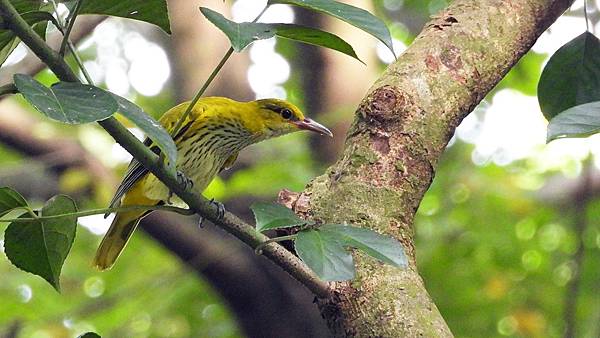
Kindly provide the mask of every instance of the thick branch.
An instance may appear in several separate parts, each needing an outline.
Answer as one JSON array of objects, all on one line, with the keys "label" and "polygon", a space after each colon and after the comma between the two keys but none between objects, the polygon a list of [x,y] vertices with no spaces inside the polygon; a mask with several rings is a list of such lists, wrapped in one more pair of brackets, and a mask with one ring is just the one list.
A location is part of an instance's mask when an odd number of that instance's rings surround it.
[{"label": "thick branch", "polygon": [[[115,118],[111,117],[98,122],[112,137],[185,202],[195,211],[209,220],[223,228],[253,248],[269,239],[265,236],[256,232],[252,226],[244,222],[231,213],[226,213],[224,217],[220,220],[218,210],[206,198],[185,189],[178,181],[177,177],[169,171],[156,155],[140,142],[122,125]],[[8,0],[0,0],[0,14],[8,26],[38,57],[44,61],[60,80],[71,82],[79,82],[79,79],[57,52],[48,47],[45,43],[19,15]],[[290,252],[276,243],[271,243],[264,248],[263,252],[265,256],[269,258],[297,279],[318,296],[326,298],[329,294],[327,284],[320,280],[306,265]]]},{"label": "thick branch", "polygon": [[449,8],[434,17],[404,54],[390,66],[369,91],[359,108],[353,125],[348,135],[341,159],[322,176],[316,178],[303,194],[310,202],[309,213],[325,222],[346,222],[371,228],[394,236],[402,242],[409,257],[410,265],[406,270],[386,266],[359,253],[355,254],[357,265],[357,279],[349,283],[337,283],[334,288],[335,296],[321,304],[323,313],[336,336],[383,337],[448,337],[451,333],[426,291],[417,270],[413,244],[413,218],[420,202],[432,181],[437,163],[457,125],[502,78],[531,47],[541,33],[571,4],[572,0],[455,0]]}]

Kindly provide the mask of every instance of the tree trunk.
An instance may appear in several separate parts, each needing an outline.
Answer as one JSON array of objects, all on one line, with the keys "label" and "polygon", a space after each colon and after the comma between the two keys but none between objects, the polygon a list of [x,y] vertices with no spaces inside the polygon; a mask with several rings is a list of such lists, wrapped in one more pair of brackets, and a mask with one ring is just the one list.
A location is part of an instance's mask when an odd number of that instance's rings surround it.
[{"label": "tree trunk", "polygon": [[341,158],[321,176],[316,178],[303,193],[307,205],[296,206],[296,212],[308,212],[315,220],[338,223],[342,222],[367,227],[393,236],[403,243],[409,259],[409,268],[400,269],[383,264],[356,252],[357,276],[354,281],[334,283],[334,297],[320,303],[320,309],[335,337],[448,337],[452,334],[429,296],[417,271],[413,240],[413,219],[420,202],[432,181],[437,163],[457,125],[484,97],[531,47],[538,37],[571,4],[572,0],[455,0],[451,6],[433,18],[406,52],[390,66],[368,92],[357,110],[355,120],[348,134]]}]

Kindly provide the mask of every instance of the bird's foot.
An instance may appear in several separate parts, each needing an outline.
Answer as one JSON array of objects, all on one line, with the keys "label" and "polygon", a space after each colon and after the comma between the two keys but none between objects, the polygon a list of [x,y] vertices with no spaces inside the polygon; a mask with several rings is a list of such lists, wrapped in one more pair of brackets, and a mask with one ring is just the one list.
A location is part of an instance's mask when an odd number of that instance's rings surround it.
[{"label": "bird's foot", "polygon": [[181,171],[177,171],[177,180],[180,185],[183,185],[185,190],[187,190],[193,187],[195,183],[182,172]]},{"label": "bird's foot", "polygon": [[[214,198],[212,198],[209,203],[217,208],[217,220],[220,221],[224,218],[225,212],[225,208],[223,204],[219,202],[214,200]],[[203,226],[204,217],[200,216],[200,218],[198,224],[198,225],[201,229]]]},{"label": "bird's foot", "polygon": [[[190,179],[182,172],[178,170],[177,173],[177,180],[180,185],[183,185],[185,190],[191,189],[195,183]],[[169,190],[169,195],[167,200],[167,204],[171,204],[171,198],[173,195],[173,191]]]}]

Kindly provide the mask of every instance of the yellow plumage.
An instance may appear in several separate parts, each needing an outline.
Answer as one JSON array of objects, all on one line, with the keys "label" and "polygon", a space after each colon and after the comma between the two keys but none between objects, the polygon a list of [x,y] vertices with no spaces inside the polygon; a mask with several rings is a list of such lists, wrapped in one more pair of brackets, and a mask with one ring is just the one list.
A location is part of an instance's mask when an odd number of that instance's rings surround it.
[{"label": "yellow plumage", "polygon": [[[269,99],[246,102],[239,102],[218,96],[200,99],[173,138],[178,149],[177,168],[193,182],[193,189],[200,194],[221,170],[226,169],[232,165],[240,150],[253,143],[303,129],[331,136],[331,132],[321,125],[305,117],[297,107],[283,100]],[[169,202],[170,190],[135,160],[133,160],[110,206],[154,205]],[[118,257],[142,217],[146,215],[147,210],[118,212],[99,247],[93,265],[102,270],[110,268]],[[172,134],[179,119],[188,107],[189,101],[176,106],[165,113],[159,121],[164,128]],[[146,139],[146,144],[156,151],[159,149]]]}]

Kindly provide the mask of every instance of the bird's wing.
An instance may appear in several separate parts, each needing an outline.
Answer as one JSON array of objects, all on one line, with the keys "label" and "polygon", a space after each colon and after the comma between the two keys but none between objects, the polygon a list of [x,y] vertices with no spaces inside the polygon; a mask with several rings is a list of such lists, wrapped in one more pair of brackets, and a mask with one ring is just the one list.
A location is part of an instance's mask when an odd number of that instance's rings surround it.
[{"label": "bird's wing", "polygon": [[[109,205],[110,208],[118,207],[120,205],[121,199],[135,184],[149,172],[141,163],[134,158],[130,163],[123,179]],[[166,112],[159,121],[167,131],[171,131],[175,126],[179,118],[187,106],[186,104],[181,104]],[[184,122],[174,139],[177,144],[178,139],[182,138],[186,132],[188,132],[194,121],[190,115]],[[151,139],[146,138],[144,144],[152,150],[155,154],[160,154],[160,149],[157,145],[153,143]],[[204,111],[204,107],[195,107],[194,109],[199,115]],[[110,214],[106,213],[105,218]],[[235,161],[235,157],[232,162]]]},{"label": "bird's wing", "polygon": [[[110,208],[118,207],[121,203],[121,199],[125,194],[126,192],[130,190],[132,186],[140,180],[148,171],[139,161],[134,158],[130,163],[123,179],[116,191],[114,196],[111,201],[109,207]],[[152,143],[150,138],[146,138],[144,142],[145,145],[150,147],[153,152],[160,155],[160,149],[156,145],[151,147]],[[105,214],[105,219],[109,214],[109,213]]]}]

